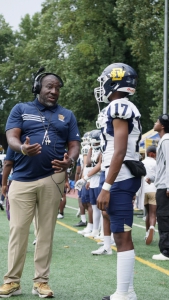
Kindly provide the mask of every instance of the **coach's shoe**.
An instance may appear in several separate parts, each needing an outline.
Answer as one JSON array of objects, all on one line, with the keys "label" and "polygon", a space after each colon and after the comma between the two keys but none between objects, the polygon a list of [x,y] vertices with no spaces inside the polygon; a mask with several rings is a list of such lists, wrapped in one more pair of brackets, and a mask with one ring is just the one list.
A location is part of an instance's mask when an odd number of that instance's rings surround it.
[{"label": "coach's shoe", "polygon": [[52,298],[54,297],[54,293],[53,292],[50,288],[48,284],[49,283],[43,282],[35,282],[33,286],[32,293],[34,295],[39,295],[40,298]]},{"label": "coach's shoe", "polygon": [[80,219],[80,222],[72,226],[77,227],[83,227],[87,226],[87,222],[82,222]]},{"label": "coach's shoe", "polygon": [[146,245],[150,245],[153,240],[155,230],[154,226],[150,226],[147,236],[145,239],[145,241]]},{"label": "coach's shoe", "polygon": [[129,300],[128,295],[128,293],[125,294],[127,295],[122,295],[117,293],[116,291],[115,293],[109,296],[106,296],[101,299],[104,300]]},{"label": "coach's shoe", "polygon": [[14,295],[20,295],[21,293],[21,291],[20,284],[15,282],[10,282],[12,283],[7,283],[2,285],[0,288],[0,298],[6,298],[10,297]]},{"label": "coach's shoe", "polygon": [[102,247],[101,247],[97,250],[96,251],[92,251],[91,254],[96,255],[111,255],[112,253],[112,249],[111,248],[108,250],[107,251],[103,245]]},{"label": "coach's shoe", "polygon": [[162,261],[169,260],[169,257],[166,256],[161,253],[157,255],[153,255],[152,257],[153,258],[151,259],[158,260]]}]

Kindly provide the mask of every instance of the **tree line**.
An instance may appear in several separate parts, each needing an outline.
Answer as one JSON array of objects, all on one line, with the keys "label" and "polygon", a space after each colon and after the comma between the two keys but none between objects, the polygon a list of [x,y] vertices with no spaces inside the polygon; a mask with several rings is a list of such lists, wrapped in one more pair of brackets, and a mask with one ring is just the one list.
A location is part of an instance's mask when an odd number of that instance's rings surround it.
[{"label": "tree line", "polygon": [[1,14],[0,17],[0,121],[0,133],[4,133],[5,124],[11,108],[18,102],[24,102],[33,100],[32,87],[34,75],[41,66],[45,67],[46,71],[55,73],[62,77],[65,85],[61,92],[59,103],[73,111],[77,119],[81,134],[94,128],[98,113],[98,109],[93,91],[98,85],[97,79],[105,67],[114,62],[123,62],[132,66],[138,73],[137,93],[131,99],[138,107],[142,116],[141,121],[143,129],[143,133],[152,128],[154,122],[162,112],[163,102],[164,36],[164,0],[158,0],[89,0],[47,0],[43,2],[41,12],[35,13],[32,17],[28,14],[21,19],[18,30],[14,32]]}]

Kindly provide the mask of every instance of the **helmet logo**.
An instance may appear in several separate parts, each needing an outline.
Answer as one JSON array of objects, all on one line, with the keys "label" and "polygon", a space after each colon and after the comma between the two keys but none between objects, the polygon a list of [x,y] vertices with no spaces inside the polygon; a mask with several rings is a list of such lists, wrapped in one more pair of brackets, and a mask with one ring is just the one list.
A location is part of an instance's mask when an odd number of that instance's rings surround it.
[{"label": "helmet logo", "polygon": [[121,68],[115,68],[111,71],[110,76],[112,79],[112,81],[118,80],[122,80],[126,71],[122,71],[124,70]]}]

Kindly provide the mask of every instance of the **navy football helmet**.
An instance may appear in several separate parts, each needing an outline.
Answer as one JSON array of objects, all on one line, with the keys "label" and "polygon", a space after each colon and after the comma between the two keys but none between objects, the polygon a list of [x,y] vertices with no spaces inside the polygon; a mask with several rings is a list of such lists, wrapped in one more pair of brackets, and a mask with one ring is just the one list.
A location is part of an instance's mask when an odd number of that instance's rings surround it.
[{"label": "navy football helmet", "polygon": [[98,149],[100,146],[101,139],[100,134],[101,136],[101,130],[95,129],[96,130],[92,130],[89,135],[91,147],[94,149]]},{"label": "navy football helmet", "polygon": [[122,63],[113,63],[105,68],[101,75],[97,80],[100,82],[100,86],[94,89],[94,93],[96,100],[96,101],[101,102],[109,103],[108,99],[110,95],[114,93],[115,91],[119,91],[127,93],[132,96],[135,92],[136,87],[137,83],[137,74],[133,68],[126,64]]},{"label": "navy football helmet", "polygon": [[90,133],[90,131],[85,133],[84,132],[84,136],[83,134],[81,145],[82,147],[86,145],[89,145],[90,141],[89,137]]}]

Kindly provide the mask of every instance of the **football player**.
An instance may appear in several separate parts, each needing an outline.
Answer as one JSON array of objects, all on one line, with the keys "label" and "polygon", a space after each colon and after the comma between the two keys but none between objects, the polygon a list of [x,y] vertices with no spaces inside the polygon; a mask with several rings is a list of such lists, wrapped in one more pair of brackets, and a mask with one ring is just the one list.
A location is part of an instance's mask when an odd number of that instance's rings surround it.
[{"label": "football player", "polygon": [[129,101],[128,96],[135,93],[137,81],[137,74],[133,68],[123,63],[113,63],[105,68],[98,80],[100,84],[94,91],[95,97],[98,102],[106,102],[108,105],[102,121],[102,132],[105,142],[105,146],[102,155],[105,168],[105,180],[97,200],[97,205],[99,209],[106,210],[110,217],[111,231],[114,235],[115,242],[117,247],[117,290],[110,296],[106,296],[101,300],[136,300],[137,297],[133,287],[133,279],[135,256],[134,247],[131,234],[133,219],[133,206],[132,201],[135,194],[140,187],[141,183],[141,177],[134,177],[123,161],[130,160],[139,161],[139,142],[141,138],[141,133],[140,114],[137,108],[133,103]]}]

